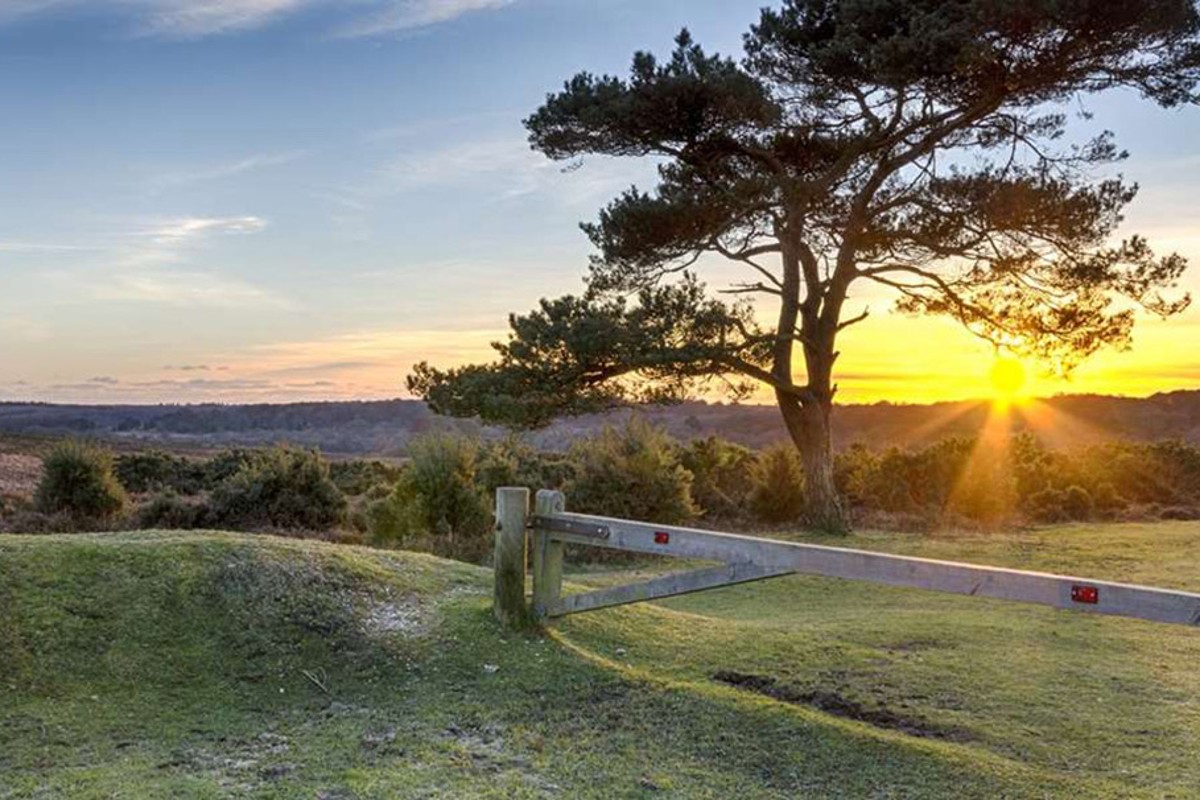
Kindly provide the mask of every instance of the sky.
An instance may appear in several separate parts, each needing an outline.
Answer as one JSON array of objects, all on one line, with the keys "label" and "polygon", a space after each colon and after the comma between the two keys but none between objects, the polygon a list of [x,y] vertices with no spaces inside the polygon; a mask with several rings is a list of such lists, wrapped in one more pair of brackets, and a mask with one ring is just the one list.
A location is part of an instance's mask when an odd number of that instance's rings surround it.
[{"label": "sky", "polygon": [[[632,183],[652,185],[653,168],[637,161],[592,159],[569,171],[530,150],[520,121],[575,72],[624,73],[635,49],[665,52],[683,25],[710,50],[736,54],[761,0],[0,0],[0,399],[69,402],[277,402],[306,399],[371,399],[404,396],[403,377],[417,360],[447,366],[489,358],[488,342],[504,337],[508,313],[530,310],[538,298],[580,290],[591,246],[577,226]],[[850,310],[870,307],[872,318],[848,331],[841,343],[839,400],[920,402],[986,396],[993,353],[948,321],[895,316],[884,294],[852,295]],[[1092,133],[1108,127],[1132,154],[1121,172],[1142,186],[1121,233],[1143,232],[1159,251],[1180,251],[1195,263],[1186,286],[1200,295],[1200,108],[1160,110],[1124,94],[1087,99]],[[1027,365],[1033,393],[1098,392],[1140,395],[1176,388],[1200,388],[1200,305],[1169,321],[1139,322],[1132,352],[1100,354],[1064,382]],[[700,273],[717,287],[732,273],[715,266]]]}]

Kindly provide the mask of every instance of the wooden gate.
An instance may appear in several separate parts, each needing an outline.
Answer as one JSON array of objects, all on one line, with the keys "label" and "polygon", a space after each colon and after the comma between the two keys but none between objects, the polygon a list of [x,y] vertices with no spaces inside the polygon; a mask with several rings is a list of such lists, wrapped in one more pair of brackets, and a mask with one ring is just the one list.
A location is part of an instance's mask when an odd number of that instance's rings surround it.
[{"label": "wooden gate", "polygon": [[[814,575],[1038,604],[1081,611],[1193,626],[1200,625],[1200,594],[1082,578],[783,541],[566,512],[564,495],[555,491],[539,490],[531,516],[528,489],[499,488],[497,495],[495,610],[500,620],[517,625],[531,618],[542,621],[576,613],[792,574]],[[720,562],[720,566],[663,575],[646,581],[565,596],[561,592],[564,548],[566,543],[647,554]],[[527,607],[525,595],[526,551],[532,549],[533,603]]]}]

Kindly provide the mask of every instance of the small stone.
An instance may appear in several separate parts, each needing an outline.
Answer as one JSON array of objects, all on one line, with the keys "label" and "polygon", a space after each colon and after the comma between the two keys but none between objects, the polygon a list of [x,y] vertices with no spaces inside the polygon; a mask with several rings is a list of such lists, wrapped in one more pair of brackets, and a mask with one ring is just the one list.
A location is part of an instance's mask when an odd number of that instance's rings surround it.
[{"label": "small stone", "polygon": [[626,648],[620,647],[615,649],[615,654],[619,657],[623,657],[628,654]]},{"label": "small stone", "polygon": [[500,668],[499,665],[493,664],[483,664],[483,671],[488,674],[494,674],[498,672]]}]

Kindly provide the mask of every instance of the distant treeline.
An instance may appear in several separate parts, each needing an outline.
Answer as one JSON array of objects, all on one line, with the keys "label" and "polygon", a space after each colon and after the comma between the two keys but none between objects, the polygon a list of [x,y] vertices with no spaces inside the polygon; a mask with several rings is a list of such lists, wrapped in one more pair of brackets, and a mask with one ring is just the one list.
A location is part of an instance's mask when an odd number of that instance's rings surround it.
[{"label": "distant treeline", "polygon": [[[434,416],[422,403],[410,400],[379,401],[241,405],[98,406],[0,403],[0,432],[71,435],[197,446],[255,446],[284,441],[330,453],[392,456],[405,454],[411,438],[437,430],[498,441],[506,432],[471,421]],[[1032,409],[1053,422],[1048,428],[1036,427],[1017,408],[1017,424],[1058,439],[1049,443],[1058,448],[1106,441],[1177,439],[1200,444],[1200,391],[1178,391],[1141,399],[1086,395],[1058,397],[1040,402]],[[928,405],[879,404],[837,406],[834,413],[834,439],[840,449],[859,442],[874,448],[924,446],[946,437],[970,437],[983,427],[991,408],[985,403],[944,403]],[[775,407],[693,402],[673,406],[640,408],[636,413],[680,440],[693,440],[715,435],[760,450],[787,438]],[[565,451],[576,438],[598,434],[606,425],[619,424],[633,412],[626,410],[562,420],[522,437],[537,449]]]},{"label": "distant treeline", "polygon": [[[28,532],[106,528],[214,528],[277,532],[424,550],[468,560],[483,560],[490,549],[492,495],[497,487],[517,485],[565,490],[571,510],[670,524],[691,522],[741,530],[803,525],[802,467],[793,447],[784,444],[757,451],[714,436],[683,442],[641,419],[576,440],[566,452],[541,451],[513,436],[489,441],[442,431],[415,437],[403,466],[365,459],[328,461],[314,451],[285,447],[227,450],[205,459],[152,450],[114,455],[98,445],[66,440],[48,454],[36,496],[0,498],[0,521],[6,529]],[[1009,437],[978,439],[951,436],[924,447],[873,449],[857,445],[839,453],[835,479],[860,526],[917,530],[983,528],[1074,520],[1200,518],[1200,447],[1177,441],[1109,442],[1063,450],[1049,448],[1028,432]]]}]

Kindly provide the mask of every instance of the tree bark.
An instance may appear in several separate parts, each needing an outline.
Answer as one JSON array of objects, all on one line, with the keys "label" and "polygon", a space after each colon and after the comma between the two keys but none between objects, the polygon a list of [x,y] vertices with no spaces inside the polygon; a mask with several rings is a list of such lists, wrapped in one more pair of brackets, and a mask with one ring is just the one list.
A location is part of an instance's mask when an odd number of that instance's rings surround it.
[{"label": "tree bark", "polygon": [[[823,326],[820,317],[822,297],[817,259],[800,239],[783,233],[779,236],[782,252],[782,276],[780,317],[777,327],[778,337],[774,347],[772,371],[780,387],[792,387],[792,368],[794,333],[799,322],[805,334],[803,347],[808,383],[801,395],[783,388],[776,388],[777,402],[792,440],[799,451],[804,472],[805,515],[808,525],[823,531],[846,534],[850,529],[849,520],[841,503],[834,480],[831,429],[832,396],[832,368],[836,357],[833,348],[837,325]],[[802,302],[801,295],[802,288],[808,289]]]},{"label": "tree bark", "polygon": [[836,487],[834,477],[831,426],[832,401],[820,400],[802,404],[792,397],[777,392],[777,399],[783,418],[792,440],[800,454],[804,471],[805,509],[806,522],[815,529],[831,533],[844,534],[850,531],[850,522]]}]

